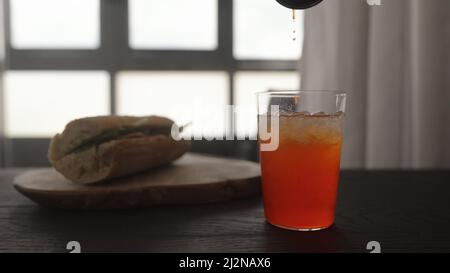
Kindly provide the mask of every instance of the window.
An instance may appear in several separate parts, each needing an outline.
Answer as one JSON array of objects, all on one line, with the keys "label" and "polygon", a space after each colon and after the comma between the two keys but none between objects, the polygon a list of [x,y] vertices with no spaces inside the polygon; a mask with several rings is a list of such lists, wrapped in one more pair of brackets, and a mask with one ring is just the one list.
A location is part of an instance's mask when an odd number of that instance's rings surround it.
[{"label": "window", "polygon": [[4,81],[5,87],[5,133],[7,137],[42,137],[51,136],[61,131],[68,122],[76,118],[86,116],[105,115],[109,113],[109,77],[106,72],[94,71],[75,72],[71,71],[13,71],[6,73]]},{"label": "window", "polygon": [[95,0],[14,0],[10,2],[11,46],[18,49],[79,48],[91,49],[92,48],[98,48],[100,44],[100,0]]},{"label": "window", "polygon": [[[210,135],[221,135],[225,127],[232,126],[225,114],[216,114],[213,121],[202,116],[189,118],[179,111],[188,104],[208,106],[212,109],[218,109],[230,104],[236,104],[254,107],[253,92],[262,91],[268,88],[283,89],[298,88],[300,79],[297,70],[302,44],[302,14],[298,12],[295,26],[292,19],[292,12],[273,1],[245,0],[118,0],[111,1],[92,0],[8,0],[6,4],[7,73],[5,80],[5,129],[9,138],[48,138],[61,129],[68,120],[81,116],[111,114],[157,114],[171,117],[180,123],[193,121],[192,131],[198,135],[200,126]],[[247,122],[242,115],[237,115],[238,128]],[[254,136],[256,125],[250,120],[249,133]],[[296,40],[293,42],[293,29],[296,29]]]},{"label": "window", "polygon": [[303,14],[298,11],[293,21],[292,11],[280,5],[274,5],[274,1],[248,0],[237,0],[234,6],[234,33],[234,56],[238,59],[275,59],[290,60],[299,58],[302,50],[303,34],[303,29],[298,27],[297,23],[303,21]]},{"label": "window", "polygon": [[218,5],[218,0],[130,0],[129,3],[130,46],[135,49],[160,49],[165,50],[169,49],[182,50],[213,50],[217,47]]},{"label": "window", "polygon": [[[163,113],[181,125],[192,123],[188,128],[194,136],[199,137],[203,135],[220,136],[224,134],[224,129],[225,125],[219,121],[225,121],[223,107],[229,102],[228,85],[228,78],[226,72],[175,72],[121,72],[117,78],[117,110],[119,114],[128,115],[156,115]],[[207,133],[202,131],[207,129]]]}]

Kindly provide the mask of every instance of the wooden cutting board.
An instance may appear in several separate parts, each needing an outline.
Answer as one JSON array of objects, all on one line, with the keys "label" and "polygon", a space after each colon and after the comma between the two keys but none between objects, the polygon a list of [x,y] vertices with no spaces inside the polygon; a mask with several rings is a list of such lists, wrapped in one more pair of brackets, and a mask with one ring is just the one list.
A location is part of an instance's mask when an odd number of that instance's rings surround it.
[{"label": "wooden cutting board", "polygon": [[15,178],[14,185],[18,191],[37,203],[44,206],[69,209],[118,209],[144,207],[166,204],[185,204],[217,202],[241,198],[260,193],[260,168],[258,164],[249,161],[229,159],[200,155],[187,154],[170,165],[140,174],[112,180],[105,184],[93,185],[83,185],[72,183],[51,168],[33,169]]}]

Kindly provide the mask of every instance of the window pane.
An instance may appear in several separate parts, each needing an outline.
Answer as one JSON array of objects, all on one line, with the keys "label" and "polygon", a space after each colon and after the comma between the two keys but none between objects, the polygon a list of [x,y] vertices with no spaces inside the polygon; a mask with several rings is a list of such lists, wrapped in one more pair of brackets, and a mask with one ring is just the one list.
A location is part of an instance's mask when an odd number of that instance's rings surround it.
[{"label": "window pane", "polygon": [[87,49],[100,47],[100,0],[13,0],[10,1],[11,23],[11,45],[15,48],[22,49],[37,48],[41,49],[48,48],[74,48]]},{"label": "window pane", "polygon": [[[298,59],[301,53],[303,42],[303,13],[296,10],[296,19],[294,24],[292,11],[278,4],[273,0],[261,1],[263,0],[234,0],[234,56],[238,59],[270,59],[291,60]],[[293,32],[295,28],[296,33]]]},{"label": "window pane", "polygon": [[169,49],[212,50],[217,47],[218,11],[218,0],[129,0],[129,7],[130,29],[130,47],[137,49]]},{"label": "window pane", "polygon": [[119,114],[136,115],[160,115],[168,117],[174,120],[177,124],[182,125],[193,122],[186,133],[194,135],[198,137],[205,136],[218,136],[223,135],[225,126],[225,117],[224,106],[228,104],[228,75],[224,72],[121,72],[118,76],[118,83],[117,108]]},{"label": "window pane", "polygon": [[300,77],[298,72],[239,72],[235,74],[235,87],[234,92],[235,104],[239,107],[246,111],[238,111],[237,116],[236,127],[238,136],[246,136],[255,137],[257,130],[257,114],[256,93],[271,90],[298,90],[300,85]]},{"label": "window pane", "polygon": [[6,135],[10,137],[49,137],[62,130],[67,122],[80,117],[109,114],[109,75],[105,72],[58,72],[54,71],[38,72],[25,71],[27,72],[6,72],[5,77],[5,127]]}]

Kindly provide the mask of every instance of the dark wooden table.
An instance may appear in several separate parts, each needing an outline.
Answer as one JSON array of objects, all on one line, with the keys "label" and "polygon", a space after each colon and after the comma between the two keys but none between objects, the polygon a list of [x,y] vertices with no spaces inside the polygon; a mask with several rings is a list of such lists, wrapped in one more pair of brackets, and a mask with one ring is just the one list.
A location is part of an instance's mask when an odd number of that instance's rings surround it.
[{"label": "dark wooden table", "polygon": [[23,170],[1,170],[0,175],[0,252],[68,252],[65,248],[68,241],[80,241],[83,252],[284,252],[367,252],[366,246],[369,241],[379,241],[383,252],[450,252],[450,171],[421,171],[417,172],[385,171],[344,171],[341,176],[336,222],[334,227],[324,231],[309,233],[286,231],[271,226],[264,221],[262,205],[259,197],[234,202],[206,205],[159,207],[137,210],[107,211],[60,211],[41,208],[15,191],[12,186],[13,177]]}]

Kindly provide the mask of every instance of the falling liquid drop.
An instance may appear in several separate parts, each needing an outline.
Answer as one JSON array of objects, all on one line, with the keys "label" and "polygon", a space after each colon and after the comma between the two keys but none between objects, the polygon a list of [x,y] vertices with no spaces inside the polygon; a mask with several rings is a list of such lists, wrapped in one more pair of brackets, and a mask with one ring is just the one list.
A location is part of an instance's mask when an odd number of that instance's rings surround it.
[{"label": "falling liquid drop", "polygon": [[292,13],[293,27],[293,39],[291,39],[295,42],[297,40],[296,37],[296,10],[294,9],[292,9]]}]

